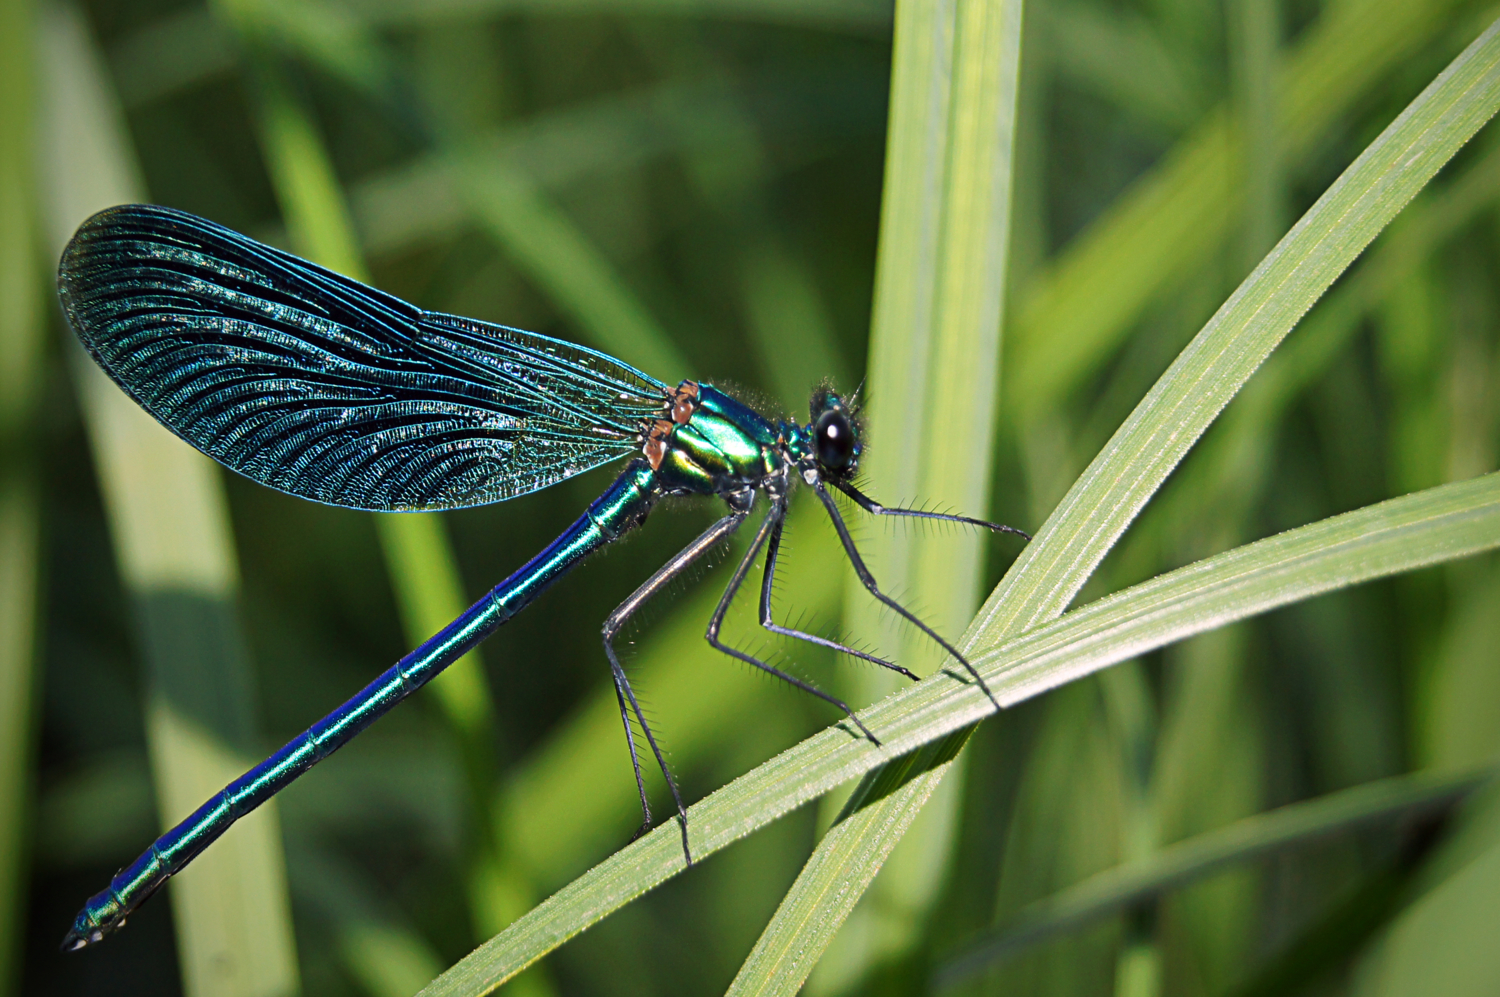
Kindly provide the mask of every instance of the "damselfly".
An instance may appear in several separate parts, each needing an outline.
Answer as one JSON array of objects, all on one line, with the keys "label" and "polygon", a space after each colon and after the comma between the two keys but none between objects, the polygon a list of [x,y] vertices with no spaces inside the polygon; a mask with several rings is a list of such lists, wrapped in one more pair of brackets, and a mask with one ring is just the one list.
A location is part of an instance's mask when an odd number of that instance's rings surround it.
[{"label": "damselfly", "polygon": [[594,551],[639,525],[664,495],[704,495],[721,497],[728,512],[652,575],[603,622],[602,636],[643,808],[643,831],[652,821],[632,724],[637,722],[674,799],[685,859],[691,865],[686,807],[618,658],[613,642],[632,613],[746,522],[760,492],[769,506],[707,626],[709,645],[839,708],[862,736],[880,743],[843,700],[720,640],[725,612],[763,551],[759,622],[768,631],[849,654],[915,679],[905,667],[833,640],[775,623],[770,603],[790,489],[799,478],[817,494],[864,588],[942,647],[989,694],[975,669],[951,644],[881,590],[858,552],[829,488],[839,490],[867,513],[957,522],[1024,536],[1018,529],[961,516],[882,506],[853,485],[863,445],[851,403],[825,387],[812,394],[809,423],[767,418],[711,384],[686,380],[672,387],[602,353],[535,333],[427,311],[192,215],[161,207],[133,205],[109,209],[85,221],[62,255],[58,289],[67,317],[86,349],[122,389],[172,432],[228,467],[277,490],[341,507],[389,512],[462,508],[524,495],[615,459],[632,457],[616,481],[560,537],[438,633],[317,724],[241,777],[160,838],[81,910],[62,947],[82,949],[123,925],[128,914],[230,826],[343,744],[498,628]]}]

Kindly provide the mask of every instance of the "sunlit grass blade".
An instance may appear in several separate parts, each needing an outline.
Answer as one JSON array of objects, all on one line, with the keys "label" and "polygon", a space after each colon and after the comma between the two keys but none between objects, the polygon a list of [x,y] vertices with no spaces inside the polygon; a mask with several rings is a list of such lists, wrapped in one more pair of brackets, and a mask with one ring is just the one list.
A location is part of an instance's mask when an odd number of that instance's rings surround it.
[{"label": "sunlit grass blade", "polygon": [[1173,363],[1070,490],[981,610],[971,631],[974,642],[984,644],[1027,630],[1064,610],[1103,557],[1205,429],[1301,317],[1359,253],[1500,106],[1500,32],[1493,24],[1402,112],[1319,199],[1225,303]]},{"label": "sunlit grass blade", "polygon": [[988,938],[977,941],[939,967],[933,985],[942,990],[959,983],[997,961],[1063,932],[1073,931],[1139,901],[1179,887],[1228,866],[1416,812],[1443,809],[1494,777],[1493,768],[1474,773],[1436,775],[1428,773],[1390,778],[1262,813],[1160,850],[1143,862],[1115,867],[1026,908]]},{"label": "sunlit grass blade", "polygon": [[[868,387],[870,437],[878,442],[865,462],[866,487],[884,503],[905,504],[918,498],[939,508],[983,515],[989,504],[994,413],[998,403],[1000,328],[1009,234],[1009,205],[1021,24],[1021,3],[977,1],[955,5],[909,3],[899,6],[892,76],[892,109]],[[893,863],[858,913],[876,925],[845,937],[880,941],[838,954],[838,980],[813,986],[824,992],[851,987],[874,965],[914,945],[937,893],[956,833],[956,789],[943,790],[922,834],[892,855],[915,814],[939,788],[964,739],[957,736],[939,758],[896,769],[905,777],[889,798],[873,800],[831,827],[732,984],[731,993],[795,993],[886,861]],[[926,621],[944,634],[960,631],[977,601],[984,539],[970,533],[914,538],[910,532],[878,531],[866,545],[870,564],[887,592],[915,592],[933,610]],[[861,582],[849,581],[845,607],[855,633],[884,633],[883,645],[909,666],[936,659],[925,636],[896,629],[888,613],[882,618]],[[890,676],[867,672],[859,700],[868,701],[893,687]],[[894,773],[873,773],[854,793],[859,800],[876,781]]]},{"label": "sunlit grass blade", "polygon": [[[949,770],[969,736],[965,728],[906,757],[871,771],[850,799],[853,809],[826,832],[738,973],[728,992],[732,994],[796,994],[859,902],[877,903],[884,898],[866,892]],[[868,970],[913,944],[922,927],[920,920],[936,891],[936,884],[923,883],[917,897],[897,895],[885,901],[906,916],[906,922],[877,926],[885,929],[878,943],[846,955],[831,986],[851,990]],[[944,840],[920,842],[928,848],[951,848],[952,819],[937,827]],[[895,920],[890,914],[877,909],[867,916]]]},{"label": "sunlit grass blade", "polygon": [[1296,334],[1272,355],[1225,412],[1215,430],[1204,439],[1195,456],[1179,471],[1179,481],[1148,507],[1139,528],[1128,534],[1120,561],[1127,566],[1150,563],[1163,555],[1154,549],[1167,539],[1166,525],[1209,520],[1219,525],[1239,523],[1263,496],[1272,472],[1271,449],[1279,426],[1295,402],[1328,371],[1371,312],[1413,268],[1495,202],[1500,176],[1500,148],[1495,148],[1443,188],[1424,191],[1382,237],[1365,260],[1302,321]]},{"label": "sunlit grass blade", "polygon": [[[1223,242],[1244,204],[1244,188],[1236,181],[1244,141],[1225,108],[1214,112],[1063,251],[1022,295],[1008,341],[1012,359],[1007,375],[1007,407],[1025,417],[1043,411],[1109,357],[1140,311]],[[1288,52],[1276,85],[1281,96],[1276,115],[1282,162],[1295,164],[1349,108],[1408,54],[1443,28],[1450,3],[1427,0],[1359,0],[1326,8],[1323,20],[1310,27]]]},{"label": "sunlit grass blade", "polygon": [[23,0],[0,7],[0,996],[19,991],[26,876],[36,734],[36,709],[40,528],[39,483],[33,456],[25,438],[33,428],[35,402],[41,380],[40,356],[46,328],[41,303],[44,269],[37,257],[34,208],[37,191],[33,171],[34,62],[31,42],[35,32],[34,5]]},{"label": "sunlit grass blade", "polygon": [[[1091,604],[1007,643],[983,645],[973,660],[1003,705],[1011,705],[1067,682],[1198,633],[1346,586],[1500,547],[1500,475],[1488,476],[1396,499],[1307,526],[1210,558]],[[838,724],[769,761],[690,809],[695,857],[706,856],[844,782],[984,718],[993,708],[981,692],[944,672],[892,697],[863,713],[863,720],[885,740],[879,749]],[[423,992],[430,995],[482,995],[599,919],[684,869],[676,828],[665,825],[594,868],[457,964]]]},{"label": "sunlit grass blade", "polygon": [[[146,726],[161,822],[170,827],[237,776],[254,760],[247,654],[236,616],[237,565],[222,480],[213,464],[158,426],[76,349],[76,379],[124,587],[131,596],[150,678]],[[240,822],[170,887],[184,990],[193,995],[282,995],[298,990],[298,975],[276,807],[265,807]],[[72,8],[54,7],[44,16],[41,51],[46,238],[55,255],[84,218],[105,206],[142,199],[144,194],[113,95],[81,17]]]},{"label": "sunlit grass blade", "polygon": [[[1205,428],[1302,314],[1399,209],[1493,113],[1500,98],[1500,43],[1494,26],[1466,50],[1358,159],[1294,228],[1183,353],[1088,470],[988,602],[963,645],[971,650],[1000,647],[1005,640],[1062,612],[1105,553]],[[655,839],[648,839],[601,866],[483,948],[443,980],[460,978],[463,965],[472,965],[479,980],[496,983],[579,928],[553,929],[548,914],[561,907],[561,922],[571,922],[570,895],[596,879],[620,903],[667,875],[670,867],[654,866],[652,875],[626,877],[633,886],[625,887],[611,874]],[[973,706],[949,715],[937,737],[985,715],[982,694],[972,688]],[[814,780],[797,782],[813,795],[872,765],[833,769],[842,775],[813,791]],[[1028,695],[1095,669],[1092,664],[1025,689]],[[501,942],[514,937],[523,953],[516,967],[506,967]],[[712,806],[717,795],[698,809],[709,812],[696,823],[714,848]],[[793,750],[746,777],[772,779]],[[1149,648],[1126,645],[1111,648],[1122,661]],[[886,741],[886,750],[898,755],[903,749],[898,736]],[[883,703],[902,703],[932,683]],[[791,794],[777,813],[808,798]],[[1292,534],[1247,549],[1264,550]],[[477,964],[505,966],[492,975]],[[601,913],[597,907],[583,918],[586,924]],[[1301,582],[1316,583],[1316,575],[1302,574]],[[1183,577],[1181,571],[1149,585]],[[860,754],[853,745],[841,753]]]},{"label": "sunlit grass blade", "polygon": [[[1298,319],[1393,216],[1500,105],[1500,50],[1493,27],[1431,85],[1325,194],[1187,348],[1081,478],[988,601],[977,622],[979,642],[1021,632],[1064,610],[1100,559],[1210,422]],[[909,823],[886,813],[893,808],[923,806],[935,777],[925,775],[907,790],[882,800],[865,820],[888,822],[900,829],[880,839],[887,849]],[[826,892],[808,882],[810,895]],[[793,895],[786,909],[801,901]],[[802,944],[793,935],[785,944]]]}]

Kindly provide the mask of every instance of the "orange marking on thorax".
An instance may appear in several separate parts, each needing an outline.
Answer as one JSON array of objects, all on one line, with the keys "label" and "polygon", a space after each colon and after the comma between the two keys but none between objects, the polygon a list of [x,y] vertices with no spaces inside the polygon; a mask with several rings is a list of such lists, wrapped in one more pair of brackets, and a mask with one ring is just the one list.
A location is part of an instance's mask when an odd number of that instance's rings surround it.
[{"label": "orange marking on thorax", "polygon": [[667,443],[676,427],[675,423],[666,419],[659,419],[654,421],[646,431],[643,452],[654,471],[659,469],[667,451]]},{"label": "orange marking on thorax", "polygon": [[668,442],[677,426],[687,424],[691,419],[698,403],[699,387],[695,381],[684,381],[677,387],[669,390],[664,408],[669,418],[660,418],[652,421],[643,431],[643,452],[654,471],[659,469],[667,451]]},{"label": "orange marking on thorax", "polygon": [[671,415],[673,422],[679,425],[689,423],[696,408],[699,394],[699,387],[697,383],[692,381],[684,381],[669,397]]}]

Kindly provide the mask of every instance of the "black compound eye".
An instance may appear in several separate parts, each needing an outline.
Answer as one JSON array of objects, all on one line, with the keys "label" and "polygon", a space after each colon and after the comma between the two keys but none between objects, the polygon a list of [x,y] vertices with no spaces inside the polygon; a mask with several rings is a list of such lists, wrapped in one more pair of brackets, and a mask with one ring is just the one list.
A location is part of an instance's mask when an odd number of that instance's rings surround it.
[{"label": "black compound eye", "polygon": [[844,412],[836,409],[823,412],[818,418],[815,428],[815,436],[818,463],[824,468],[835,472],[845,470],[851,465],[856,449],[855,433],[848,417]]}]

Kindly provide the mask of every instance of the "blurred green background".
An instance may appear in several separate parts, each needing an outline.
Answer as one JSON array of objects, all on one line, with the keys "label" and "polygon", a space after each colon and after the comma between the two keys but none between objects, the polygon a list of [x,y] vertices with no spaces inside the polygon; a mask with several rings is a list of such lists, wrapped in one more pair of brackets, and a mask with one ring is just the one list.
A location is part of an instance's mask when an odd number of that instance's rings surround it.
[{"label": "blurred green background", "polygon": [[[716,515],[706,502],[670,506],[502,630],[467,661],[283,794],[251,830],[235,832],[99,950],[64,958],[54,948],[82,901],[213,788],[323,715],[552,538],[610,479],[606,469],[505,504],[437,517],[376,518],[277,495],[153,439],[78,360],[50,289],[60,242],[92,209],[133,198],[187,209],[365,279],[423,306],[536,330],[607,350],[669,382],[685,376],[731,384],[772,411],[801,417],[816,382],[856,386],[865,374],[890,83],[892,6],[879,0],[237,0],[59,5],[0,0],[0,900],[0,993],[407,994],[628,839],[639,816],[596,628],[612,606]],[[1467,0],[1033,0],[1026,7],[993,508],[956,510],[1034,528],[1184,343],[1331,180],[1498,11]],[[925,828],[931,859],[855,913],[807,986],[814,995],[921,993],[960,943],[1088,876],[1279,806],[1414,772],[1469,772],[1500,751],[1500,575],[1488,556],[1338,594],[1202,637],[1064,688],[983,725],[970,747],[953,819]],[[1334,288],[1211,431],[1084,592],[1088,598],[1248,540],[1409,491],[1494,470],[1500,453],[1500,146],[1484,130]],[[1451,793],[1325,825],[1191,883],[1145,892],[970,979],[963,992],[1020,994],[1493,993],[1500,988],[1500,804],[1467,782]],[[805,807],[617,913],[508,986],[528,995],[706,993],[726,987],[836,807]],[[689,799],[697,799],[835,718],[819,704],[756,677],[700,641],[722,568],[640,619],[627,662]],[[781,616],[837,634],[845,576],[822,524],[803,516],[790,527]],[[731,620],[736,634],[847,696],[870,699],[864,667],[758,637],[751,598]],[[1017,545],[977,537],[991,589]]]}]

